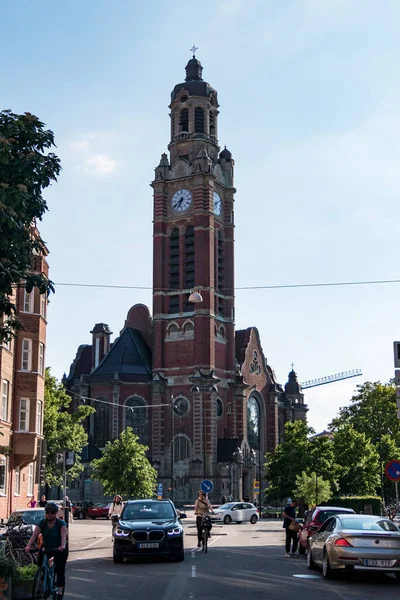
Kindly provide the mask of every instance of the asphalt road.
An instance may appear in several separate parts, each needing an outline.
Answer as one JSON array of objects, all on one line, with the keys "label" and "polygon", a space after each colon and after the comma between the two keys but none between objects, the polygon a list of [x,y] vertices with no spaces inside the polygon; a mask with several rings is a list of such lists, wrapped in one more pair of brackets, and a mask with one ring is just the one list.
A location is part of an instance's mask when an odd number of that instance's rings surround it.
[{"label": "asphalt road", "polygon": [[67,579],[65,599],[109,600],[114,598],[142,600],[251,600],[255,599],[278,600],[377,600],[393,600],[399,597],[399,585],[391,575],[363,573],[342,577],[332,582],[325,581],[319,572],[311,572],[307,569],[305,557],[294,559],[284,557],[284,539],[281,522],[262,521],[253,526],[249,523],[214,526],[208,554],[196,548],[197,540],[194,522],[190,517],[185,522],[185,561],[180,563],[164,561],[144,561],[114,565],[112,558],[111,525],[108,521],[93,520],[75,521],[70,525],[70,556],[67,569]]}]

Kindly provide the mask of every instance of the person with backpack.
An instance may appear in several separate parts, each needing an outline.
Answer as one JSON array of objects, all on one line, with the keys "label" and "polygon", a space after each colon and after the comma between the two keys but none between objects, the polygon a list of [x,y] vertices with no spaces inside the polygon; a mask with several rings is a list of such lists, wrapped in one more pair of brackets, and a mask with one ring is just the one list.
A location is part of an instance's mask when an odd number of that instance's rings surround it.
[{"label": "person with backpack", "polygon": [[29,552],[39,535],[42,535],[43,545],[39,554],[38,564],[41,566],[43,561],[43,552],[46,551],[48,555],[54,556],[54,560],[57,584],[58,588],[58,599],[61,600],[64,594],[65,578],[65,569],[68,556],[67,533],[67,526],[64,520],[57,518],[57,513],[59,509],[58,505],[53,502],[48,502],[45,507],[45,519],[41,520],[35,528],[33,533],[28,542],[24,552]]}]

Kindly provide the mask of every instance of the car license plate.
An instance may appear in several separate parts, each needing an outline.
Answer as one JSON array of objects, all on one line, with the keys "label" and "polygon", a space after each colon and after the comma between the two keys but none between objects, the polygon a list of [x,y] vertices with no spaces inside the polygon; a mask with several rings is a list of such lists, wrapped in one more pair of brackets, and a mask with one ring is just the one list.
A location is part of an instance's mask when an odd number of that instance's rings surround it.
[{"label": "car license plate", "polygon": [[141,549],[150,549],[159,548],[159,543],[141,543],[137,546]]},{"label": "car license plate", "polygon": [[374,560],[368,559],[370,560],[365,560],[365,564],[366,566],[375,567],[391,567],[395,564],[396,560]]}]

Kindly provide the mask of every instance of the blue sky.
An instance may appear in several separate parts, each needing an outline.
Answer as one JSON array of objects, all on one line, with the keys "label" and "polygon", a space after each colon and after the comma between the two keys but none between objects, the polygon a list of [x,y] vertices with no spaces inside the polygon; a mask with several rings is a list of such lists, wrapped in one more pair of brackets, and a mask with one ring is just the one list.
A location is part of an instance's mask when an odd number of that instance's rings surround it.
[{"label": "blue sky", "polygon": [[[233,152],[236,171],[236,283],[237,287],[339,281],[398,279],[400,216],[399,187],[400,91],[398,73],[400,6],[397,0],[230,0],[180,0],[139,2],[124,0],[59,3],[18,1],[3,7],[0,29],[3,56],[0,96],[2,108],[37,114],[54,132],[63,169],[58,183],[45,193],[50,208],[40,228],[50,250],[51,278],[56,282],[152,286],[152,193],[149,183],[169,139],[168,103],[174,85],[183,80],[190,47],[196,43],[205,79],[218,90],[220,104],[219,141]],[[364,377],[306,391],[310,424],[321,431],[341,407],[349,402],[356,384],[368,379],[386,381],[393,376],[392,341],[399,338],[399,284],[384,285],[270,290],[236,290],[236,327],[258,326],[263,349],[279,380],[285,383],[292,360],[301,381],[356,368],[362,368]],[[150,290],[115,290],[58,286],[49,306],[47,361],[56,377],[67,371],[79,344],[90,343],[90,331],[95,322],[107,322],[116,336],[122,328],[129,308],[138,301],[151,305]]]}]

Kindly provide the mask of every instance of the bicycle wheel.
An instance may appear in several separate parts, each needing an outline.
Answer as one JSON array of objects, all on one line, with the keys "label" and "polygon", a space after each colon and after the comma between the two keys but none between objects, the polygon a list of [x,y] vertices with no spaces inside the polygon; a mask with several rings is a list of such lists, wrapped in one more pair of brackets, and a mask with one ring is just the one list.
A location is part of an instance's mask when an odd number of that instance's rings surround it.
[{"label": "bicycle wheel", "polygon": [[31,564],[33,564],[34,560],[32,553],[26,553],[24,549],[22,548],[15,548],[11,550],[11,555],[17,563],[21,566],[27,566]]},{"label": "bicycle wheel", "polygon": [[39,568],[35,575],[32,593],[32,600],[42,600],[48,597],[48,592],[45,596],[45,578],[46,574],[44,568]]},{"label": "bicycle wheel", "polygon": [[204,527],[202,531],[202,537],[203,551],[208,552],[208,532],[207,528]]}]

